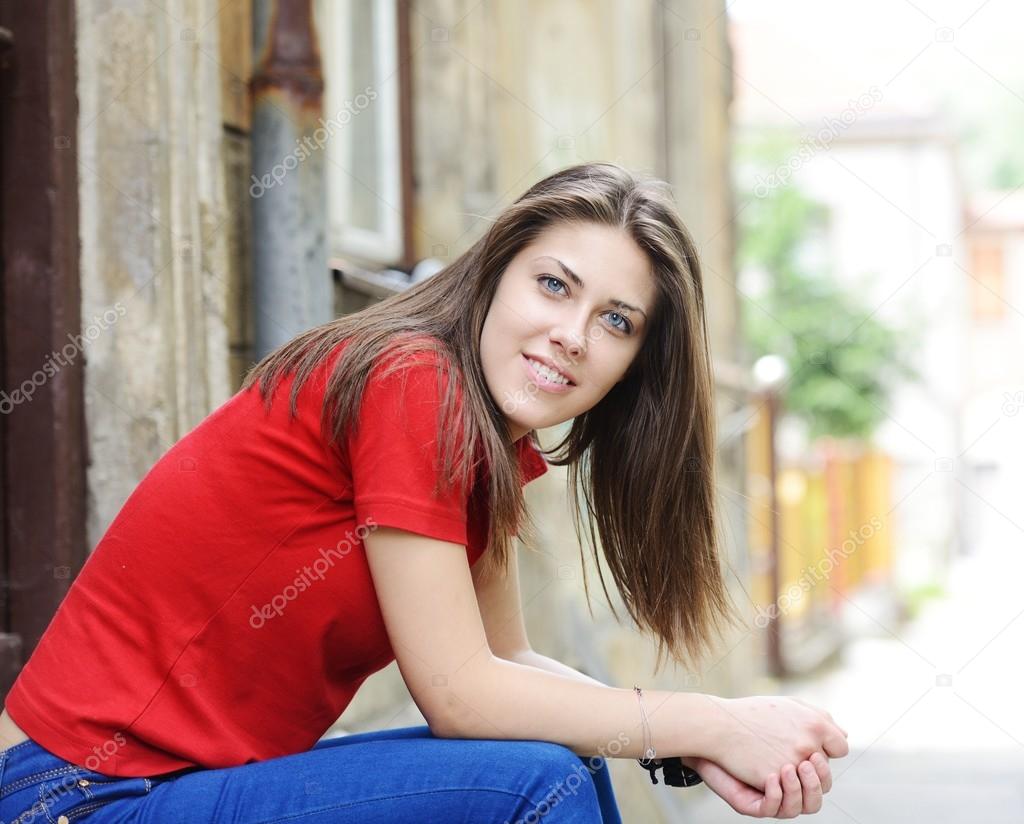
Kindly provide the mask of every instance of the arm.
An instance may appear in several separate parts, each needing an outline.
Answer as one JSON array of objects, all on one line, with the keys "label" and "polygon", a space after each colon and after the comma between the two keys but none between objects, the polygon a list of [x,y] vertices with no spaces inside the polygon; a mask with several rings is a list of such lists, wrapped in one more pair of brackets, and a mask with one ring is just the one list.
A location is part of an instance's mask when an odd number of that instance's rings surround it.
[{"label": "arm", "polygon": [[[799,765],[801,780],[799,789],[791,774],[784,779],[778,775],[769,775],[765,786],[761,792],[738,780],[713,761],[697,756],[686,756],[681,759],[683,763],[700,774],[706,786],[723,799],[733,810],[744,815],[758,817],[792,817],[800,812],[813,813],[821,810],[823,793],[831,788],[831,775],[827,761],[820,753],[815,753],[812,760]],[[539,669],[556,673],[587,683],[602,685],[593,679],[557,661],[528,649],[506,659]],[[809,762],[814,770],[803,772]]]},{"label": "arm", "polygon": [[[564,676],[582,682],[602,686],[599,682],[553,659],[534,652],[529,642],[524,622],[518,575],[518,560],[514,544],[507,572],[484,575],[480,564],[473,567],[473,580],[477,598],[490,647],[500,658]],[[774,815],[779,805],[790,809],[793,786],[788,781],[784,794],[779,775],[769,775],[762,793],[738,780],[708,758],[691,755],[682,757],[683,764],[699,771],[709,787],[729,803],[736,811],[748,814]],[[818,751],[813,757],[814,777],[804,776],[805,812],[813,812],[820,807],[820,793],[829,791],[832,781],[827,759]]]},{"label": "arm", "polygon": [[[489,647],[464,546],[382,526],[366,537],[366,553],[385,623],[400,670],[412,696],[434,734],[443,737],[544,740],[561,743],[580,755],[606,755],[612,741],[619,757],[641,757],[642,743],[639,708],[632,689],[619,689],[588,683],[500,658]],[[667,753],[700,755],[708,750],[714,735],[713,729],[723,714],[716,700],[699,694],[652,691],[647,694],[648,710],[659,747]]]},{"label": "arm", "polygon": [[482,563],[475,564],[472,569],[472,579],[489,646],[495,655],[504,660],[557,674],[597,686],[606,686],[600,682],[556,660],[538,653],[532,649],[528,639],[524,621],[518,571],[518,549],[514,543],[511,549],[507,571],[504,575],[496,574],[484,575]]},{"label": "arm", "polygon": [[[759,791],[740,781],[709,759],[696,756],[686,756],[681,759],[685,765],[697,771],[709,789],[721,797],[733,810],[744,815],[759,817],[791,817],[799,812],[812,813],[821,809],[823,793],[831,789],[831,774],[826,760],[821,753],[815,753],[811,774],[803,772],[808,761],[800,766],[801,774],[800,787],[795,786],[792,776],[768,775],[764,789]],[[473,580],[490,647],[502,649],[501,657],[512,662],[561,675],[581,682],[602,686],[599,682],[553,659],[533,651],[529,644],[523,619],[518,579],[517,557],[512,556],[506,575],[483,576],[479,564],[473,568]]]},{"label": "arm", "polygon": [[[366,555],[385,625],[403,678],[432,732],[439,737],[538,740],[560,743],[582,756],[596,755],[638,759],[643,751],[643,739],[637,699],[632,690],[594,685],[499,658],[491,651],[476,598],[464,546],[382,525],[365,538]],[[729,700],[703,694],[653,690],[645,693],[653,737],[660,756],[703,756],[723,766],[738,779],[756,788],[765,787],[772,772],[803,760],[811,752],[822,750],[831,757],[848,753],[842,733],[819,712],[781,696]]]},{"label": "arm", "polygon": [[504,660],[509,660],[519,664],[554,673],[584,683],[600,686],[607,686],[602,683],[556,660],[538,653],[531,649],[512,654],[511,658],[506,656]]}]

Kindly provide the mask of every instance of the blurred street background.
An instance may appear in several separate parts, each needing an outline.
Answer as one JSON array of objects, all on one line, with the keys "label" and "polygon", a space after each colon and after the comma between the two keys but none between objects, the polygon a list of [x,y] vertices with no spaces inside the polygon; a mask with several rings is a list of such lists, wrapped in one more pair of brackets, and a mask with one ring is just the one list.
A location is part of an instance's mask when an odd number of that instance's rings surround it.
[{"label": "blurred street background", "polygon": [[[588,558],[593,614],[588,612],[563,470],[555,468],[527,490],[542,540],[521,556],[525,616],[534,648],[610,684],[740,695],[793,694],[826,708],[850,733],[851,755],[832,762],[835,785],[818,817],[826,822],[1024,822],[1024,607],[1019,596],[1024,522],[1024,65],[1019,56],[1024,9],[1010,0],[867,1],[850,5],[781,0],[54,0],[29,4],[0,0],[0,261],[0,593],[0,693],[6,691],[100,536],[152,462],[234,392],[255,360],[305,329],[399,292],[453,261],[483,234],[489,220],[540,178],[572,163],[603,159],[668,180],[701,253],[719,403],[719,497],[730,590],[749,620],[699,671],[653,673],[654,646],[608,611]],[[613,760],[613,776],[625,821],[709,823],[741,819],[706,788],[666,789],[630,760]],[[329,735],[424,723],[394,664],[371,677]],[[553,446],[567,427],[540,433]]]}]

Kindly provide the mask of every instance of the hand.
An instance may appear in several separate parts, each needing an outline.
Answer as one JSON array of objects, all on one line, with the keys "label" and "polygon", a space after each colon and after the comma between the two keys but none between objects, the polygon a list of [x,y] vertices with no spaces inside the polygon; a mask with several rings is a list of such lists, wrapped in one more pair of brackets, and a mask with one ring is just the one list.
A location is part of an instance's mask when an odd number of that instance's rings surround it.
[{"label": "hand", "polygon": [[848,754],[847,734],[828,713],[799,699],[782,696],[757,696],[729,700],[707,695],[721,710],[715,721],[716,727],[712,752],[701,754],[737,779],[753,788],[767,788],[769,776],[784,777],[783,766],[799,764],[817,751],[829,758],[843,757]]},{"label": "hand", "polygon": [[735,778],[717,764],[707,759],[695,757],[682,758],[683,763],[698,772],[706,785],[738,813],[753,817],[793,818],[802,813],[814,814],[822,808],[823,794],[831,790],[831,776],[827,759],[820,753],[814,753],[809,760],[801,762],[795,769],[791,763],[783,767],[781,779],[777,773],[770,774],[763,793]]}]

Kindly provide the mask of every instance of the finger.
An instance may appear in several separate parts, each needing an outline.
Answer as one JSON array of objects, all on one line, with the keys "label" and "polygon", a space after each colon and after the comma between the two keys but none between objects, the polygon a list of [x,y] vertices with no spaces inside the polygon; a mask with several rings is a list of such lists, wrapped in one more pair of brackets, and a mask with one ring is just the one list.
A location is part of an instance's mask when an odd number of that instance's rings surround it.
[{"label": "finger", "polygon": [[844,735],[848,737],[848,733],[846,729],[839,725],[831,714],[823,711],[825,715],[828,719],[836,728],[840,732]]},{"label": "finger", "polygon": [[848,736],[848,732],[840,725],[838,723],[830,713],[823,711],[825,715],[828,719],[844,736]]},{"label": "finger", "polygon": [[783,818],[792,818],[800,814],[803,806],[803,797],[800,778],[798,776],[796,768],[791,764],[785,764],[781,771],[782,778],[783,798],[778,817]]},{"label": "finger", "polygon": [[783,792],[778,774],[772,773],[767,778],[764,791],[764,798],[761,804],[759,812],[759,817],[769,817],[776,818],[783,798]]},{"label": "finger", "polygon": [[712,762],[696,758],[694,763],[686,764],[699,773],[710,790],[721,797],[731,808],[742,815],[760,817],[763,813],[764,793],[740,781]]},{"label": "finger", "polygon": [[817,772],[823,793],[828,793],[832,787],[832,775],[828,760],[821,752],[815,752],[810,756],[810,760]]},{"label": "finger", "polygon": [[838,758],[845,757],[849,752],[849,746],[846,738],[837,734],[827,737],[823,742],[823,753],[830,758]]},{"label": "finger", "polygon": [[821,809],[823,798],[822,786],[815,767],[810,761],[803,761],[799,766],[798,771],[802,786],[802,795],[803,801],[802,812],[806,814],[815,813]]}]

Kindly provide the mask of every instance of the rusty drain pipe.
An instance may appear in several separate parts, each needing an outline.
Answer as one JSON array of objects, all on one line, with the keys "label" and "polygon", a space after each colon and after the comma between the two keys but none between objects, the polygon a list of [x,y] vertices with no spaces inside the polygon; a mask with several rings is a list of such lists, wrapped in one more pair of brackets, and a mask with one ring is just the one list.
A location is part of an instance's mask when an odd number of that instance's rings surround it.
[{"label": "rusty drain pipe", "polygon": [[256,65],[250,85],[253,108],[252,133],[252,173],[249,190],[252,215],[255,355],[258,359],[301,332],[334,318],[333,283],[327,261],[327,216],[323,117],[323,76],[311,0],[253,0],[253,42]]}]

